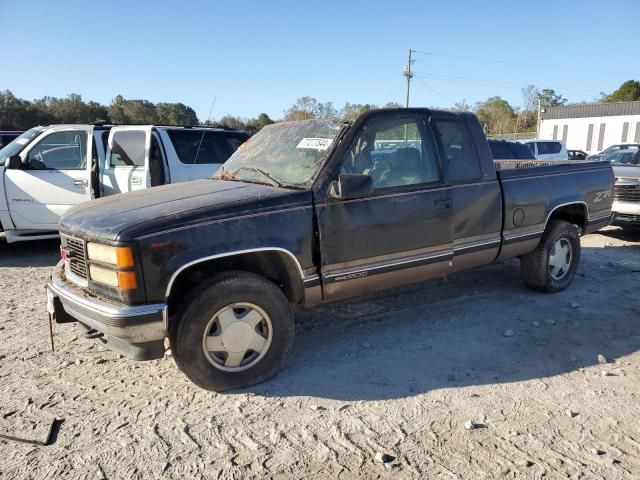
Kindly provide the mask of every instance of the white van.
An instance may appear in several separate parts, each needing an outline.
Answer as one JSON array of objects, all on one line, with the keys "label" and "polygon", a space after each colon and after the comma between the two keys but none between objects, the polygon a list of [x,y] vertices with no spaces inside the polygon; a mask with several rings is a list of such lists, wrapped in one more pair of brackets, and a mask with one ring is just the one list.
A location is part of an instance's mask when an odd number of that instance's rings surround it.
[{"label": "white van", "polygon": [[95,198],[170,183],[210,177],[248,137],[243,131],[197,127],[84,125],[55,125],[33,128],[25,132],[0,151],[0,226],[8,243],[12,242],[56,237],[60,216],[73,205]]},{"label": "white van", "polygon": [[556,140],[524,140],[520,142],[528,146],[536,159],[543,160],[569,160],[568,152],[563,142]]}]

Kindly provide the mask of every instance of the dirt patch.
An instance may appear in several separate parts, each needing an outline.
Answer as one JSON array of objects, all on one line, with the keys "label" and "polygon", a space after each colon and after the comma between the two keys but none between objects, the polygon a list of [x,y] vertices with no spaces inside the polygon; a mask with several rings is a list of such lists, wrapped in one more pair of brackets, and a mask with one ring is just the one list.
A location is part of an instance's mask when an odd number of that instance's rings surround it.
[{"label": "dirt patch", "polygon": [[0,389],[2,396],[0,415],[25,408],[61,420],[47,447],[0,440],[0,478],[315,478],[640,478],[640,310],[639,289],[640,232],[613,228],[583,238],[583,255],[578,277],[569,290],[551,296],[530,291],[521,284],[517,259],[353,302],[326,307],[298,316],[299,326],[290,367],[275,379],[244,391],[225,395],[205,392],[185,380],[171,359],[136,364],[83,339],[74,325],[55,326],[57,352],[50,353],[43,286],[57,259],[57,241],[0,246]]}]

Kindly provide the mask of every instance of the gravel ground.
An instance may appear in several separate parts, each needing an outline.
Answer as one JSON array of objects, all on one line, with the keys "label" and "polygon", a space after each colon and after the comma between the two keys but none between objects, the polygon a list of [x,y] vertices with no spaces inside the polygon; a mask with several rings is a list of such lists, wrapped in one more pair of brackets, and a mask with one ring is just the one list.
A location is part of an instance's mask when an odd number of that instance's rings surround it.
[{"label": "gravel ground", "polygon": [[[82,338],[74,325],[55,325],[56,353],[50,352],[43,285],[57,258],[57,241],[7,245],[0,242],[0,414],[12,418],[58,418],[48,447],[0,440],[0,478],[293,478],[570,478],[601,479],[640,478],[640,299],[640,230],[609,229],[583,238],[582,265],[571,288],[552,296],[529,291],[521,284],[517,259],[349,303],[326,307],[301,315],[292,360],[287,370],[269,382],[232,394],[217,394],[200,390],[181,375],[171,358],[145,363],[131,362]],[[376,454],[387,454],[386,462],[376,461]]]}]

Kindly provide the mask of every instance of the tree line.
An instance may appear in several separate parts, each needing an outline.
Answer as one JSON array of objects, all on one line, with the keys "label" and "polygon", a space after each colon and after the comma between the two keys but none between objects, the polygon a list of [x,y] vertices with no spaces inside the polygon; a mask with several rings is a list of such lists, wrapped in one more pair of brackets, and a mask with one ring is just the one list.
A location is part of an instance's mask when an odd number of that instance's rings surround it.
[{"label": "tree line", "polygon": [[[123,124],[192,125],[222,126],[241,129],[254,133],[266,125],[276,122],[263,112],[255,118],[250,118],[226,115],[218,119],[201,122],[192,108],[181,103],[153,103],[147,100],[129,100],[118,94],[108,106],[92,101],[85,102],[79,94],[71,94],[64,98],[45,97],[31,101],[18,98],[9,90],[0,91],[0,130],[25,130],[36,125],[63,123],[88,123],[99,122]],[[528,85],[522,89],[522,106],[514,106],[500,96],[491,97],[472,106],[463,100],[450,107],[451,111],[473,111],[485,126],[488,135],[535,131],[537,119],[537,106],[550,107],[567,104],[567,99],[552,89]],[[313,97],[304,96],[297,99],[294,104],[283,112],[282,120],[289,121],[316,118],[333,118],[345,121],[353,121],[362,113],[379,107],[373,104],[346,103],[342,108],[336,108],[332,102],[322,102]],[[640,81],[628,80],[611,94],[602,93],[598,102],[616,102],[640,100]],[[381,106],[385,108],[402,107],[398,103],[392,102]]]}]

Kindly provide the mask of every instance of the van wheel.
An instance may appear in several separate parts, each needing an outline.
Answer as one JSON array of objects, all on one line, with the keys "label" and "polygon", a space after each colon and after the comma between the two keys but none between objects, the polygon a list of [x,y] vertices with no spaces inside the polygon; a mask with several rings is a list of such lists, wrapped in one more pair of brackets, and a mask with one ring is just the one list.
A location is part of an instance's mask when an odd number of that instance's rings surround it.
[{"label": "van wheel", "polygon": [[246,272],[226,272],[217,276],[207,283],[196,288],[184,301],[176,322],[171,325],[169,337],[174,358],[180,370],[193,382],[202,388],[219,392],[231,389],[244,387],[259,383],[275,375],[282,367],[286,361],[293,342],[295,329],[292,312],[287,299],[277,286],[261,276]]},{"label": "van wheel", "polygon": [[580,261],[581,251],[580,236],[575,226],[567,222],[559,220],[551,220],[548,225],[538,246],[534,251],[521,257],[521,272],[526,285],[535,290],[553,293],[566,289],[571,283],[576,273]]}]

